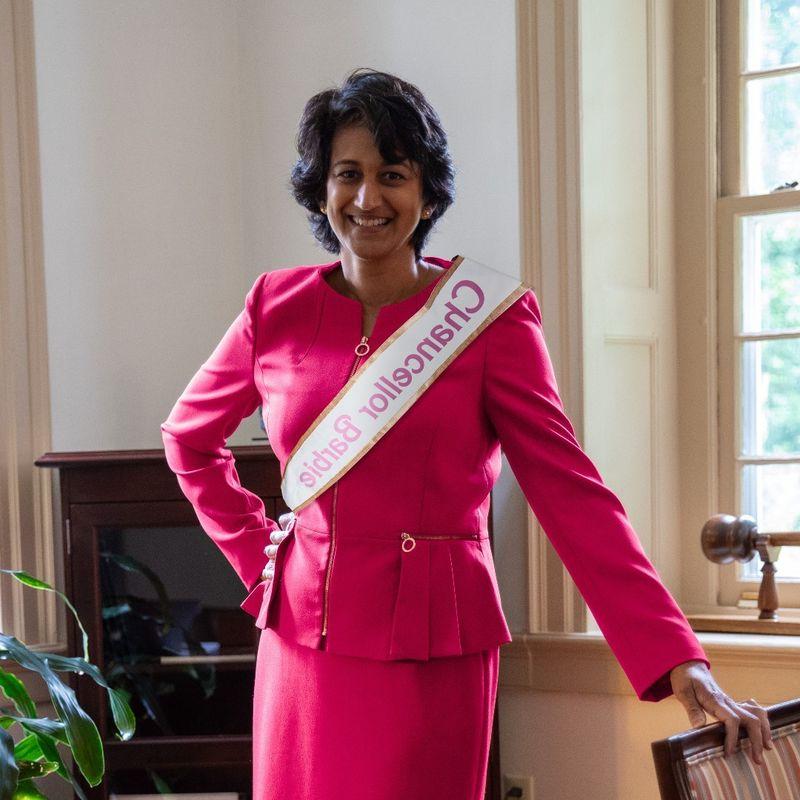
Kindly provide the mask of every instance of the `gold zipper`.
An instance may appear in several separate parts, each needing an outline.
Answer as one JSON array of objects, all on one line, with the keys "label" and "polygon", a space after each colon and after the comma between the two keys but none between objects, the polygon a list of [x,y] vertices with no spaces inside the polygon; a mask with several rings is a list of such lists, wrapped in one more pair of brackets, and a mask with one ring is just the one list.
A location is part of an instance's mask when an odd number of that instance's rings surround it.
[{"label": "gold zipper", "polygon": [[[335,551],[336,509],[339,484],[338,480],[334,487],[332,506],[331,542],[326,570],[323,599],[323,618],[321,634],[324,638],[327,634],[328,606],[328,596],[330,579]],[[357,344],[354,350],[356,358],[345,384],[347,383],[355,372],[361,359],[369,352],[368,336],[362,335],[360,342]]]},{"label": "gold zipper", "polygon": [[[456,535],[427,535],[417,534],[413,536],[405,531],[400,534],[401,542],[401,549],[405,552],[411,552],[416,545],[416,539],[420,539],[427,540],[431,539],[435,540],[444,539],[469,539],[476,538],[478,534]],[[410,547],[406,546],[410,541]]]}]

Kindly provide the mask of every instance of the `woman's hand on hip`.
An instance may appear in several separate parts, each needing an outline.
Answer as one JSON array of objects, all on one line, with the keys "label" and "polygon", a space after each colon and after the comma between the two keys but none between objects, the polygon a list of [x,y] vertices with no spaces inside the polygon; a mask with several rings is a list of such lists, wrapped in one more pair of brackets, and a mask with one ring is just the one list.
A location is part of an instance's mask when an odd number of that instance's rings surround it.
[{"label": "woman's hand on hip", "polygon": [[278,522],[281,528],[270,533],[270,539],[271,543],[264,548],[264,554],[268,556],[268,561],[263,570],[261,576],[262,580],[271,580],[274,575],[274,563],[279,543],[284,540],[294,526],[295,516],[293,512],[287,512],[279,517]]},{"label": "woman's hand on hip", "polygon": [[692,660],[680,664],[671,670],[670,679],[674,695],[685,707],[691,726],[697,728],[706,724],[706,711],[724,724],[726,729],[725,744],[725,755],[730,756],[736,751],[739,727],[744,724],[751,742],[751,756],[756,764],[764,764],[763,748],[774,749],[767,711],[753,699],[738,703],[731,699],[719,686],[705,663],[701,661]]}]

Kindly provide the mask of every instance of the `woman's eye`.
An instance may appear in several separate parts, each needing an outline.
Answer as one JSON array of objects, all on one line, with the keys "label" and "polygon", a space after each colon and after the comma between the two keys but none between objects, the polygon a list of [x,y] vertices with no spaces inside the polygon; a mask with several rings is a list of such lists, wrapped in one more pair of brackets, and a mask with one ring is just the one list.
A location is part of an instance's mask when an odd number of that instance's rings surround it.
[{"label": "woman's eye", "polygon": [[[346,180],[350,180],[358,177],[358,174],[356,170],[343,170],[336,175],[337,178]],[[405,179],[405,176],[396,172],[386,172],[383,176],[393,182]]]}]

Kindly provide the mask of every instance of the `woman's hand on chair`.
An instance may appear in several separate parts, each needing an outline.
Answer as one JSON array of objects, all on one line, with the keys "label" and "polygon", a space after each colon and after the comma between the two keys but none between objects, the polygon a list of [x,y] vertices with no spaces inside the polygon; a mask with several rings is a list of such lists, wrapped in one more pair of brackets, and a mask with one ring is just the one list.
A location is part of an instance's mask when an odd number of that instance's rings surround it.
[{"label": "woman's hand on chair", "polygon": [[268,557],[268,561],[263,570],[261,576],[262,580],[271,580],[274,575],[274,563],[279,543],[286,537],[293,527],[294,516],[293,512],[287,512],[279,517],[278,521],[281,529],[275,530],[270,533],[270,538],[271,544],[266,546],[263,552]]},{"label": "woman's hand on chair", "polygon": [[674,696],[685,706],[692,727],[701,727],[706,724],[706,711],[724,724],[726,729],[725,746],[725,756],[732,756],[736,749],[740,724],[744,724],[751,742],[751,754],[755,763],[764,764],[763,748],[773,749],[770,726],[767,711],[753,699],[740,703],[735,702],[720,688],[704,661],[691,660],[680,664],[671,670],[670,678]]}]

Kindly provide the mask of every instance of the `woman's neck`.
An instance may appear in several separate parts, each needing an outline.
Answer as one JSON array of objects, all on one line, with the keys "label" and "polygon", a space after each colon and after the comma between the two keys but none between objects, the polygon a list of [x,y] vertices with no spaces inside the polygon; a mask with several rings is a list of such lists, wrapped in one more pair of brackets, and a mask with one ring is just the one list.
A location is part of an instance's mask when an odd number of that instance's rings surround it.
[{"label": "woman's neck", "polygon": [[376,308],[405,299],[423,288],[440,273],[441,269],[422,260],[417,261],[412,251],[410,257],[405,255],[389,260],[383,259],[379,262],[359,258],[353,254],[343,253],[341,259],[341,270],[334,270],[331,274],[331,283],[338,291],[360,301],[365,308]]}]

